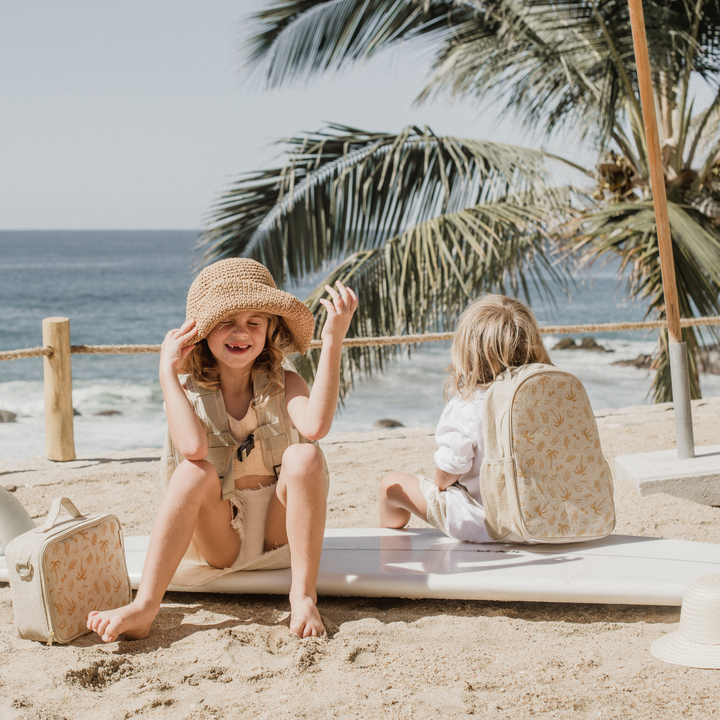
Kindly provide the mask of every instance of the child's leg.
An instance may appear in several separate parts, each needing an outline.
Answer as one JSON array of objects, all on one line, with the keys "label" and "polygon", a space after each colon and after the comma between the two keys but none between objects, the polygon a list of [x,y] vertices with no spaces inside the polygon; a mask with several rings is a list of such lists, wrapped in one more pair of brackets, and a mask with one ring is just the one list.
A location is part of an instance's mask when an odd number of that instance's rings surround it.
[{"label": "child's leg", "polygon": [[266,550],[289,543],[291,558],[291,588],[289,598],[291,606],[290,631],[301,637],[322,635],[325,631],[317,609],[316,585],[322,549],[327,505],[327,483],[322,455],[313,444],[298,444],[289,446],[285,451],[276,494],[269,507],[266,525],[265,538]]},{"label": "child's leg", "polygon": [[112,642],[123,632],[130,639],[146,638],[158,612],[164,594],[194,534],[200,551],[209,563],[217,567],[229,567],[238,556],[240,539],[230,523],[232,510],[229,502],[221,499],[220,480],[213,466],[206,461],[192,462],[186,460],[179,465],[172,476],[160,507],[153,529],[139,589],[133,602],[128,605],[114,610],[89,613],[88,628],[100,635],[105,642]]},{"label": "child's leg", "polygon": [[399,529],[405,527],[409,521],[412,513],[427,522],[427,502],[420,489],[420,482],[418,478],[404,473],[394,472],[384,477],[381,483],[379,491],[379,504],[380,526],[384,528],[392,528]]}]

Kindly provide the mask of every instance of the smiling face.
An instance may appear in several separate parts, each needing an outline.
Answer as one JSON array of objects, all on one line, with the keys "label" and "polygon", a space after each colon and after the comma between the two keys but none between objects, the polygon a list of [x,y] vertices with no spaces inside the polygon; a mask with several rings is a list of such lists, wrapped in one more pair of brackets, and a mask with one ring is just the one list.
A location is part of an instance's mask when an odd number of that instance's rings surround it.
[{"label": "smiling face", "polygon": [[245,310],[228,317],[219,323],[207,337],[208,347],[219,364],[234,369],[252,368],[255,361],[264,349],[266,344],[269,319],[266,314],[255,310]]}]

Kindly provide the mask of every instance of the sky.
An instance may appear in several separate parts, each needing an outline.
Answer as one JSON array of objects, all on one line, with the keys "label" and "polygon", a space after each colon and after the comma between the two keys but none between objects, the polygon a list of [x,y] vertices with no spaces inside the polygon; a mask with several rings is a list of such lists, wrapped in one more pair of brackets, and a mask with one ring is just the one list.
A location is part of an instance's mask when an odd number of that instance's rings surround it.
[{"label": "sky", "polygon": [[435,133],[538,146],[541,140],[532,137],[496,107],[444,97],[418,107],[413,103],[429,74],[431,56],[427,48],[403,47],[337,73],[268,91],[243,65],[243,43],[253,32],[250,16],[271,0],[123,0],[42,0],[26,3],[4,1],[0,11],[0,229],[201,229],[207,225],[212,205],[240,174],[279,163],[278,139],[323,128],[330,121],[370,130],[397,132],[409,124],[428,125]]}]

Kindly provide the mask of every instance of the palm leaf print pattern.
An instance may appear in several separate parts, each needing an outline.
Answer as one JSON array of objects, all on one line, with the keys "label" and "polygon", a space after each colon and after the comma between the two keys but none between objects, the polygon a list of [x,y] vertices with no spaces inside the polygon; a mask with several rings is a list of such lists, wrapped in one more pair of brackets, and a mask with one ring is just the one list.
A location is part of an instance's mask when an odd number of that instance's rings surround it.
[{"label": "palm leaf print pattern", "polygon": [[[130,590],[126,572],[120,529],[116,520],[106,517],[90,529],[82,529],[71,535],[53,542],[44,553],[43,564],[48,603],[54,616],[55,639],[61,642],[67,642],[86,632],[87,615],[91,610],[115,608],[127,603],[130,597]],[[101,550],[102,556],[94,551],[98,546]],[[102,576],[106,582],[98,581]]]},{"label": "palm leaf print pattern", "polygon": [[[517,388],[512,407],[513,454],[515,458],[518,495],[527,531],[535,538],[552,540],[567,537],[590,538],[607,535],[613,529],[614,513],[608,512],[613,506],[613,490],[610,470],[601,452],[597,427],[583,386],[576,378],[560,381],[551,375],[539,374],[530,377]],[[535,438],[545,437],[544,451],[540,452]]]}]

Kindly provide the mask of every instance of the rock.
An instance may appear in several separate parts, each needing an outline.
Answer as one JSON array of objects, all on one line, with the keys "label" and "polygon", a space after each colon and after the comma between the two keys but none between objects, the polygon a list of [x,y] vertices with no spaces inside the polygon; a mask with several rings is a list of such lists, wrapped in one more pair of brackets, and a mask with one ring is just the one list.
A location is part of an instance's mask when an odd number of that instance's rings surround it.
[{"label": "rock", "polygon": [[390,419],[382,419],[377,421],[373,425],[373,427],[378,428],[388,428],[405,427],[401,422]]},{"label": "rock", "polygon": [[0,423],[9,423],[16,422],[16,414],[10,411],[6,410],[0,410]]},{"label": "rock", "polygon": [[604,347],[597,343],[593,337],[587,337],[583,338],[579,347],[582,349],[594,351],[599,352],[612,352]]},{"label": "rock", "polygon": [[[720,348],[716,345],[711,345],[700,348],[697,355],[698,369],[701,374],[709,374],[720,375]],[[650,369],[653,358],[652,355],[642,354],[633,359],[617,361],[611,364],[622,366],[630,366],[645,369]]]},{"label": "rock", "polygon": [[106,411],[102,411],[95,413],[92,414],[95,416],[106,416],[121,415],[121,412],[116,410],[104,410]]},{"label": "rock", "polygon": [[75,408],[73,408],[73,416],[81,416],[81,413]]},{"label": "rock", "polygon": [[578,346],[573,338],[564,338],[557,342],[553,349],[556,350],[577,349]]},{"label": "rock", "polygon": [[3,486],[5,490],[6,490],[11,493],[15,492],[17,490],[17,486],[12,484],[8,485]]},{"label": "rock", "polygon": [[590,337],[581,338],[579,345],[574,338],[564,338],[557,342],[553,349],[554,350],[570,350],[581,349],[599,352],[613,352],[605,348],[596,342],[594,338]]},{"label": "rock", "polygon": [[634,359],[617,361],[612,363],[612,365],[636,367],[642,369],[648,369],[651,367],[652,359],[652,355],[641,354]]}]

